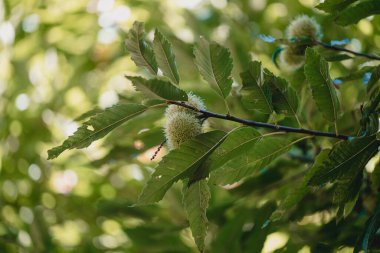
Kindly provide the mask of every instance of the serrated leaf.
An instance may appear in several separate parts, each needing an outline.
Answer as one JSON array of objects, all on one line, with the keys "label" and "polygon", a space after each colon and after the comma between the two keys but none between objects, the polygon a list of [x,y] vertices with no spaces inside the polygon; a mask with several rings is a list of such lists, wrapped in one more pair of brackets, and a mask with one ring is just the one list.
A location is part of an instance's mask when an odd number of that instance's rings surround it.
[{"label": "serrated leaf", "polygon": [[240,74],[242,81],[243,86],[241,90],[242,102],[247,110],[256,110],[262,113],[269,114],[273,114],[272,95],[269,88],[264,82],[264,76],[262,67],[260,62],[255,61],[248,64],[248,70]]},{"label": "serrated leaf", "polygon": [[323,115],[328,121],[336,123],[338,116],[339,107],[339,103],[336,92],[329,73],[329,68],[328,64],[315,50],[311,48],[307,48],[306,53],[306,61],[304,69],[307,80],[312,91],[313,98],[316,103],[318,108],[322,113]]},{"label": "serrated leaf", "polygon": [[158,66],[162,71],[164,75],[168,77],[173,83],[178,84],[179,84],[179,76],[178,69],[176,63],[175,56],[172,50],[172,47],[170,43],[161,32],[157,29],[156,28],[153,42],[153,46]]},{"label": "serrated leaf", "polygon": [[73,120],[76,121],[82,121],[89,118],[90,117],[96,115],[98,113],[104,112],[103,111],[103,110],[97,107],[95,107],[95,108],[82,114]]},{"label": "serrated leaf", "polygon": [[203,164],[212,153],[224,140],[226,136],[224,132],[216,130],[214,131],[199,135],[194,138],[184,143],[178,148],[166,155],[158,165],[145,186],[138,200],[137,205],[150,204],[160,201],[163,197],[168,189],[177,181],[185,178],[189,176],[198,168]]},{"label": "serrated leaf", "polygon": [[315,173],[317,171],[317,167],[324,162],[325,158],[326,160],[330,151],[330,150],[326,149],[321,151],[316,158],[316,159],[313,165],[308,171],[304,177],[302,181],[302,183],[289,193],[285,199],[280,205],[278,209],[272,214],[271,219],[272,220],[276,220],[280,219],[285,212],[294,206],[304,198],[310,191],[309,186],[308,188],[308,183],[310,179]]},{"label": "serrated leaf", "polygon": [[336,23],[340,25],[347,26],[345,25],[355,24],[362,19],[363,19],[369,16],[377,14],[380,14],[380,1],[375,0],[363,0],[349,6],[337,14],[337,16],[335,19]]},{"label": "serrated leaf", "polygon": [[208,204],[210,198],[210,194],[209,187],[205,178],[194,183],[189,186],[185,185],[183,189],[183,201],[189,222],[193,237],[199,250],[203,252],[205,247],[204,240],[207,233],[208,221],[206,215]]},{"label": "serrated leaf", "polygon": [[64,141],[62,145],[49,150],[48,151],[48,159],[52,159],[58,157],[64,150],[70,149],[79,148],[78,149],[87,147],[94,141],[99,139],[103,137],[117,127],[134,117],[142,113],[148,109],[148,107],[142,105],[136,104],[117,104],[92,117],[87,121],[82,124],[74,134],[70,136]]},{"label": "serrated leaf", "polygon": [[271,91],[272,97],[272,104],[275,111],[279,114],[283,114],[287,116],[295,117],[300,126],[300,123],[297,115],[298,105],[298,98],[297,94],[293,88],[289,86],[286,80],[282,78],[274,76],[269,70],[265,69],[264,73],[265,85],[268,86]]},{"label": "serrated leaf", "polygon": [[356,139],[352,141],[342,141],[335,144],[332,150],[331,150],[327,159],[316,167],[316,171],[307,184],[311,185],[315,185],[319,186],[343,177],[348,174],[352,174],[353,171],[361,171],[373,155],[378,151],[379,143],[374,136],[369,136]]},{"label": "serrated leaf", "polygon": [[342,10],[349,5],[359,0],[326,0],[323,2],[316,6],[316,8],[322,10],[326,12],[332,13],[333,12],[337,12]]},{"label": "serrated leaf", "polygon": [[129,30],[125,42],[126,47],[130,54],[131,58],[137,66],[144,67],[150,71],[154,75],[156,75],[158,70],[157,63],[155,57],[154,52],[150,44],[144,40],[145,31],[144,30],[144,23],[136,21],[133,25],[133,28]]},{"label": "serrated leaf", "polygon": [[158,79],[149,79],[149,80],[139,77],[126,76],[126,78],[130,80],[139,92],[140,91],[149,97],[156,98],[162,98],[168,100],[183,101],[187,101],[188,97],[185,91],[184,91],[167,81],[162,80]]},{"label": "serrated leaf", "polygon": [[338,221],[343,218],[345,218],[350,214],[356,203],[359,195],[362,182],[363,175],[362,171],[353,171],[347,175],[346,174],[344,179],[338,180],[334,189],[333,202],[338,204],[339,206],[336,219]]},{"label": "serrated leaf", "polygon": [[266,166],[279,156],[288,151],[292,146],[298,142],[311,137],[309,136],[299,138],[295,140],[291,140],[285,137],[278,137],[266,136],[260,140],[250,149],[243,153],[238,157],[229,161],[225,165],[218,169],[212,172],[210,176],[210,182],[214,184],[219,184],[223,185],[230,184],[237,182],[245,177],[250,176],[253,172]]},{"label": "serrated leaf", "polygon": [[229,94],[231,90],[232,84],[232,79],[231,74],[233,65],[229,50],[225,48],[214,42],[208,42],[205,38],[200,38],[194,49],[195,63],[198,68],[200,73],[205,80],[212,85],[212,86],[222,98],[226,98]]},{"label": "serrated leaf", "polygon": [[244,152],[253,147],[257,141],[259,141],[262,137],[262,135],[252,127],[240,127],[235,129],[228,133],[228,135],[225,140],[210,157],[209,171],[215,170],[222,166],[228,161],[240,155]]}]

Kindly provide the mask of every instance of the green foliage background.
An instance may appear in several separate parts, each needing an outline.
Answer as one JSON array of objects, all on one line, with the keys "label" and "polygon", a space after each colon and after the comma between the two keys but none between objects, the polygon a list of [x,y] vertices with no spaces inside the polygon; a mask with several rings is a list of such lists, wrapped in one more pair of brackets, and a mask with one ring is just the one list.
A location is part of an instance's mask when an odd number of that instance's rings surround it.
[{"label": "green foliage background", "polygon": [[[0,252],[197,252],[182,203],[181,182],[171,188],[159,205],[132,207],[153,169],[167,150],[163,150],[153,162],[149,160],[163,139],[163,109],[158,108],[141,115],[118,128],[105,138],[93,143],[87,149],[67,151],[54,161],[47,160],[47,150],[62,143],[89,115],[81,115],[90,110],[108,107],[118,102],[140,103],[144,98],[124,76],[149,76],[148,72],[134,65],[124,47],[124,40],[135,19],[143,22],[151,40],[156,27],[171,41],[179,70],[181,88],[192,91],[204,98],[207,108],[218,113],[227,113],[224,102],[201,77],[193,60],[193,45],[200,35],[230,49],[234,61],[233,78],[236,84],[242,84],[239,74],[247,69],[251,58],[259,61],[274,74],[286,78],[298,94],[302,110],[300,120],[305,128],[334,132],[334,125],[327,122],[312,102],[303,71],[291,72],[276,68],[270,57],[277,46],[258,39],[261,33],[278,38],[285,37],[285,28],[294,17],[301,14],[313,15],[322,26],[323,41],[352,39],[348,47],[354,50],[374,53],[380,49],[380,16],[360,20],[358,24],[341,27],[334,22],[335,17],[314,8],[319,2],[310,0],[288,1],[255,0],[205,1],[115,1],[107,0],[43,1],[33,0],[19,1],[1,0],[0,5],[0,142]],[[380,211],[375,207],[380,178],[379,155],[367,165],[359,200],[349,215],[337,222],[336,218],[337,205],[332,195],[333,188],[328,186],[316,191],[307,188],[302,179],[318,154],[317,162],[336,141],[324,137],[300,142],[286,154],[263,168],[258,168],[242,183],[223,188],[215,185],[210,188],[211,196],[207,213],[209,226],[206,238],[207,252],[351,252],[360,233],[365,232],[365,223],[372,214],[379,216]],[[330,76],[344,81],[339,90],[341,114],[337,124],[340,133],[352,135],[359,131],[361,115],[360,106],[365,100],[366,88],[361,79],[372,63],[363,58],[330,63]],[[244,110],[233,84],[232,96],[228,98],[229,111],[244,118],[266,121],[268,116]],[[211,119],[209,127],[227,131],[239,125]],[[229,181],[215,171],[216,184]],[[374,235],[372,247],[379,249],[379,235]],[[297,126],[297,122],[285,119],[281,124]],[[319,51],[323,56],[334,56],[329,52]],[[345,25],[344,15],[336,21]],[[290,196],[295,196],[294,200],[283,201]],[[301,191],[293,192],[299,184]]]}]

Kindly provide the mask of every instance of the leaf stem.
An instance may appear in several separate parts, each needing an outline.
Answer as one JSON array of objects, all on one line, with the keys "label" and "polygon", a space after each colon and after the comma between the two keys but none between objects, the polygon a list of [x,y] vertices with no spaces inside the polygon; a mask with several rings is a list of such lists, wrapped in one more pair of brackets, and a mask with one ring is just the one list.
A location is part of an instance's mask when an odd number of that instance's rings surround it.
[{"label": "leaf stem", "polygon": [[354,51],[344,48],[331,45],[330,44],[319,41],[315,41],[315,43],[323,47],[331,50],[340,51],[346,52],[354,55],[357,56],[363,57],[374,60],[380,60],[380,57],[378,56],[373,55],[365,53],[358,52]]},{"label": "leaf stem", "polygon": [[187,108],[201,113],[204,117],[211,118],[217,118],[221,119],[240,123],[247,126],[267,128],[275,130],[279,132],[298,133],[314,136],[320,136],[334,138],[343,140],[347,140],[351,137],[344,135],[328,132],[323,132],[319,131],[300,128],[296,128],[274,124],[260,122],[249,120],[243,119],[229,115],[225,115],[212,112],[204,110],[200,110],[192,106],[185,103],[185,102],[167,100],[167,104],[173,104]]}]

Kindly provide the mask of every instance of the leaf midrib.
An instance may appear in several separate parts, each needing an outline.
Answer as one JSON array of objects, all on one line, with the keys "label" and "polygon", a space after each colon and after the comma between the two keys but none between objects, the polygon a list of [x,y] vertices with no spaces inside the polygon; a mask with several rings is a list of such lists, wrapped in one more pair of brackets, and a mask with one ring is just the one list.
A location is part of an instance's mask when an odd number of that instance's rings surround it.
[{"label": "leaf midrib", "polygon": [[[188,166],[185,167],[187,168],[183,170],[174,176],[169,180],[159,187],[158,188],[156,191],[156,192],[160,191],[164,188],[174,180],[176,179],[182,174],[187,172],[189,168],[193,168],[192,167],[203,159],[205,159],[210,152],[211,151],[215,149],[222,141],[224,141],[228,134],[226,134],[204,154],[197,159]],[[156,197],[152,198],[155,199],[155,198]]]},{"label": "leaf midrib", "polygon": [[370,143],[361,149],[356,153],[354,155],[350,155],[350,157],[348,159],[341,163],[337,166],[334,167],[326,172],[325,174],[328,174],[344,165],[345,164],[355,158],[361,153],[364,151],[375,142],[376,142],[376,141],[375,137]]},{"label": "leaf midrib", "polygon": [[140,37],[140,34],[138,30],[136,34],[138,49],[138,51],[141,56],[142,57],[149,68],[150,71],[155,75],[156,73],[153,68],[142,53],[140,45],[140,38],[142,41],[142,37]]},{"label": "leaf midrib", "polygon": [[306,136],[290,143],[284,147],[282,147],[274,152],[261,158],[250,162],[238,168],[233,170],[234,171],[239,170],[250,165],[254,163],[256,163],[269,157],[289,147],[290,146],[294,145],[296,143],[305,139],[311,138],[314,136]]},{"label": "leaf midrib", "polygon": [[163,46],[164,41],[165,43],[165,38],[162,38],[164,37],[160,35],[158,36],[161,38],[157,39],[158,43],[158,45],[161,49],[163,51],[164,59],[169,67],[169,70],[172,77],[171,76],[172,80],[174,80],[178,85],[179,80],[176,79],[178,78],[176,78],[172,69],[172,67],[169,61],[168,57],[166,53],[166,51]]},{"label": "leaf midrib", "polygon": [[[128,119],[129,118],[133,117],[138,114],[142,113],[143,111],[147,110],[147,107],[144,107],[143,110],[141,110],[132,114],[129,115],[121,119],[116,121],[109,125],[95,132],[95,131],[91,134],[76,144],[76,146],[80,146],[80,144],[81,144],[89,139],[90,139],[95,135],[96,135],[105,130],[108,128],[112,127],[117,124]],[[86,129],[88,130],[87,127]]]}]

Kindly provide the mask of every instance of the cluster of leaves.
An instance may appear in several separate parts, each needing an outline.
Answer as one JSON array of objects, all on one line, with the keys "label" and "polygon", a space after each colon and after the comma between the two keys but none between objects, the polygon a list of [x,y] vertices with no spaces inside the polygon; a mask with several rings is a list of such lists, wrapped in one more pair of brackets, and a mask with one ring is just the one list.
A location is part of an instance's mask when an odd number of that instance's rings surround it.
[{"label": "cluster of leaves", "polygon": [[[206,213],[210,198],[210,185],[224,185],[236,183],[256,173],[298,144],[305,142],[310,136],[292,136],[281,133],[262,133],[250,127],[237,127],[227,132],[216,130],[202,134],[188,141],[165,156],[158,164],[139,197],[137,205],[151,204],[160,201],[176,181],[183,180],[183,200],[194,239],[200,251],[204,251],[208,223]],[[135,22],[126,39],[126,47],[136,65],[145,68],[153,77],[149,78],[126,76],[140,92],[151,98],[140,104],[118,104],[103,111],[97,111],[71,136],[60,146],[49,150],[49,159],[54,158],[67,149],[87,147],[92,142],[103,137],[120,125],[146,111],[155,108],[164,106],[171,101],[187,101],[186,92],[179,88],[180,80],[174,53],[168,40],[156,29],[154,36],[153,45],[146,40],[143,23]],[[313,166],[307,173],[302,184],[283,201],[271,218],[267,215],[261,222],[263,226],[270,219],[274,221],[280,219],[282,214],[300,201],[310,190],[309,186],[322,186],[330,182],[334,183],[334,201],[338,206],[337,220],[347,217],[354,207],[361,189],[364,165],[378,152],[380,144],[378,132],[378,120],[380,91],[378,81],[380,74],[379,67],[373,69],[367,88],[367,101],[363,108],[363,116],[361,120],[361,136],[354,136],[345,141],[336,142],[333,147],[320,152]],[[251,61],[241,76],[242,88],[240,93],[242,105],[246,111],[267,115],[268,122],[283,123],[301,126],[299,107],[300,102],[297,93],[285,79],[276,76],[256,61]],[[227,100],[232,88],[232,60],[229,50],[214,42],[201,38],[194,47],[194,60],[200,74],[211,86],[225,103],[229,112]],[[304,71],[315,104],[326,120],[334,125],[337,135],[340,107],[337,92],[329,72],[328,62],[314,48],[307,48],[306,53],[306,61]],[[368,247],[369,235],[373,233],[378,211],[369,223],[364,239],[368,242],[363,248]],[[270,214],[277,208],[271,204],[262,208],[271,209]],[[321,8],[330,8],[327,1]],[[253,231],[252,240],[256,239]]]}]

